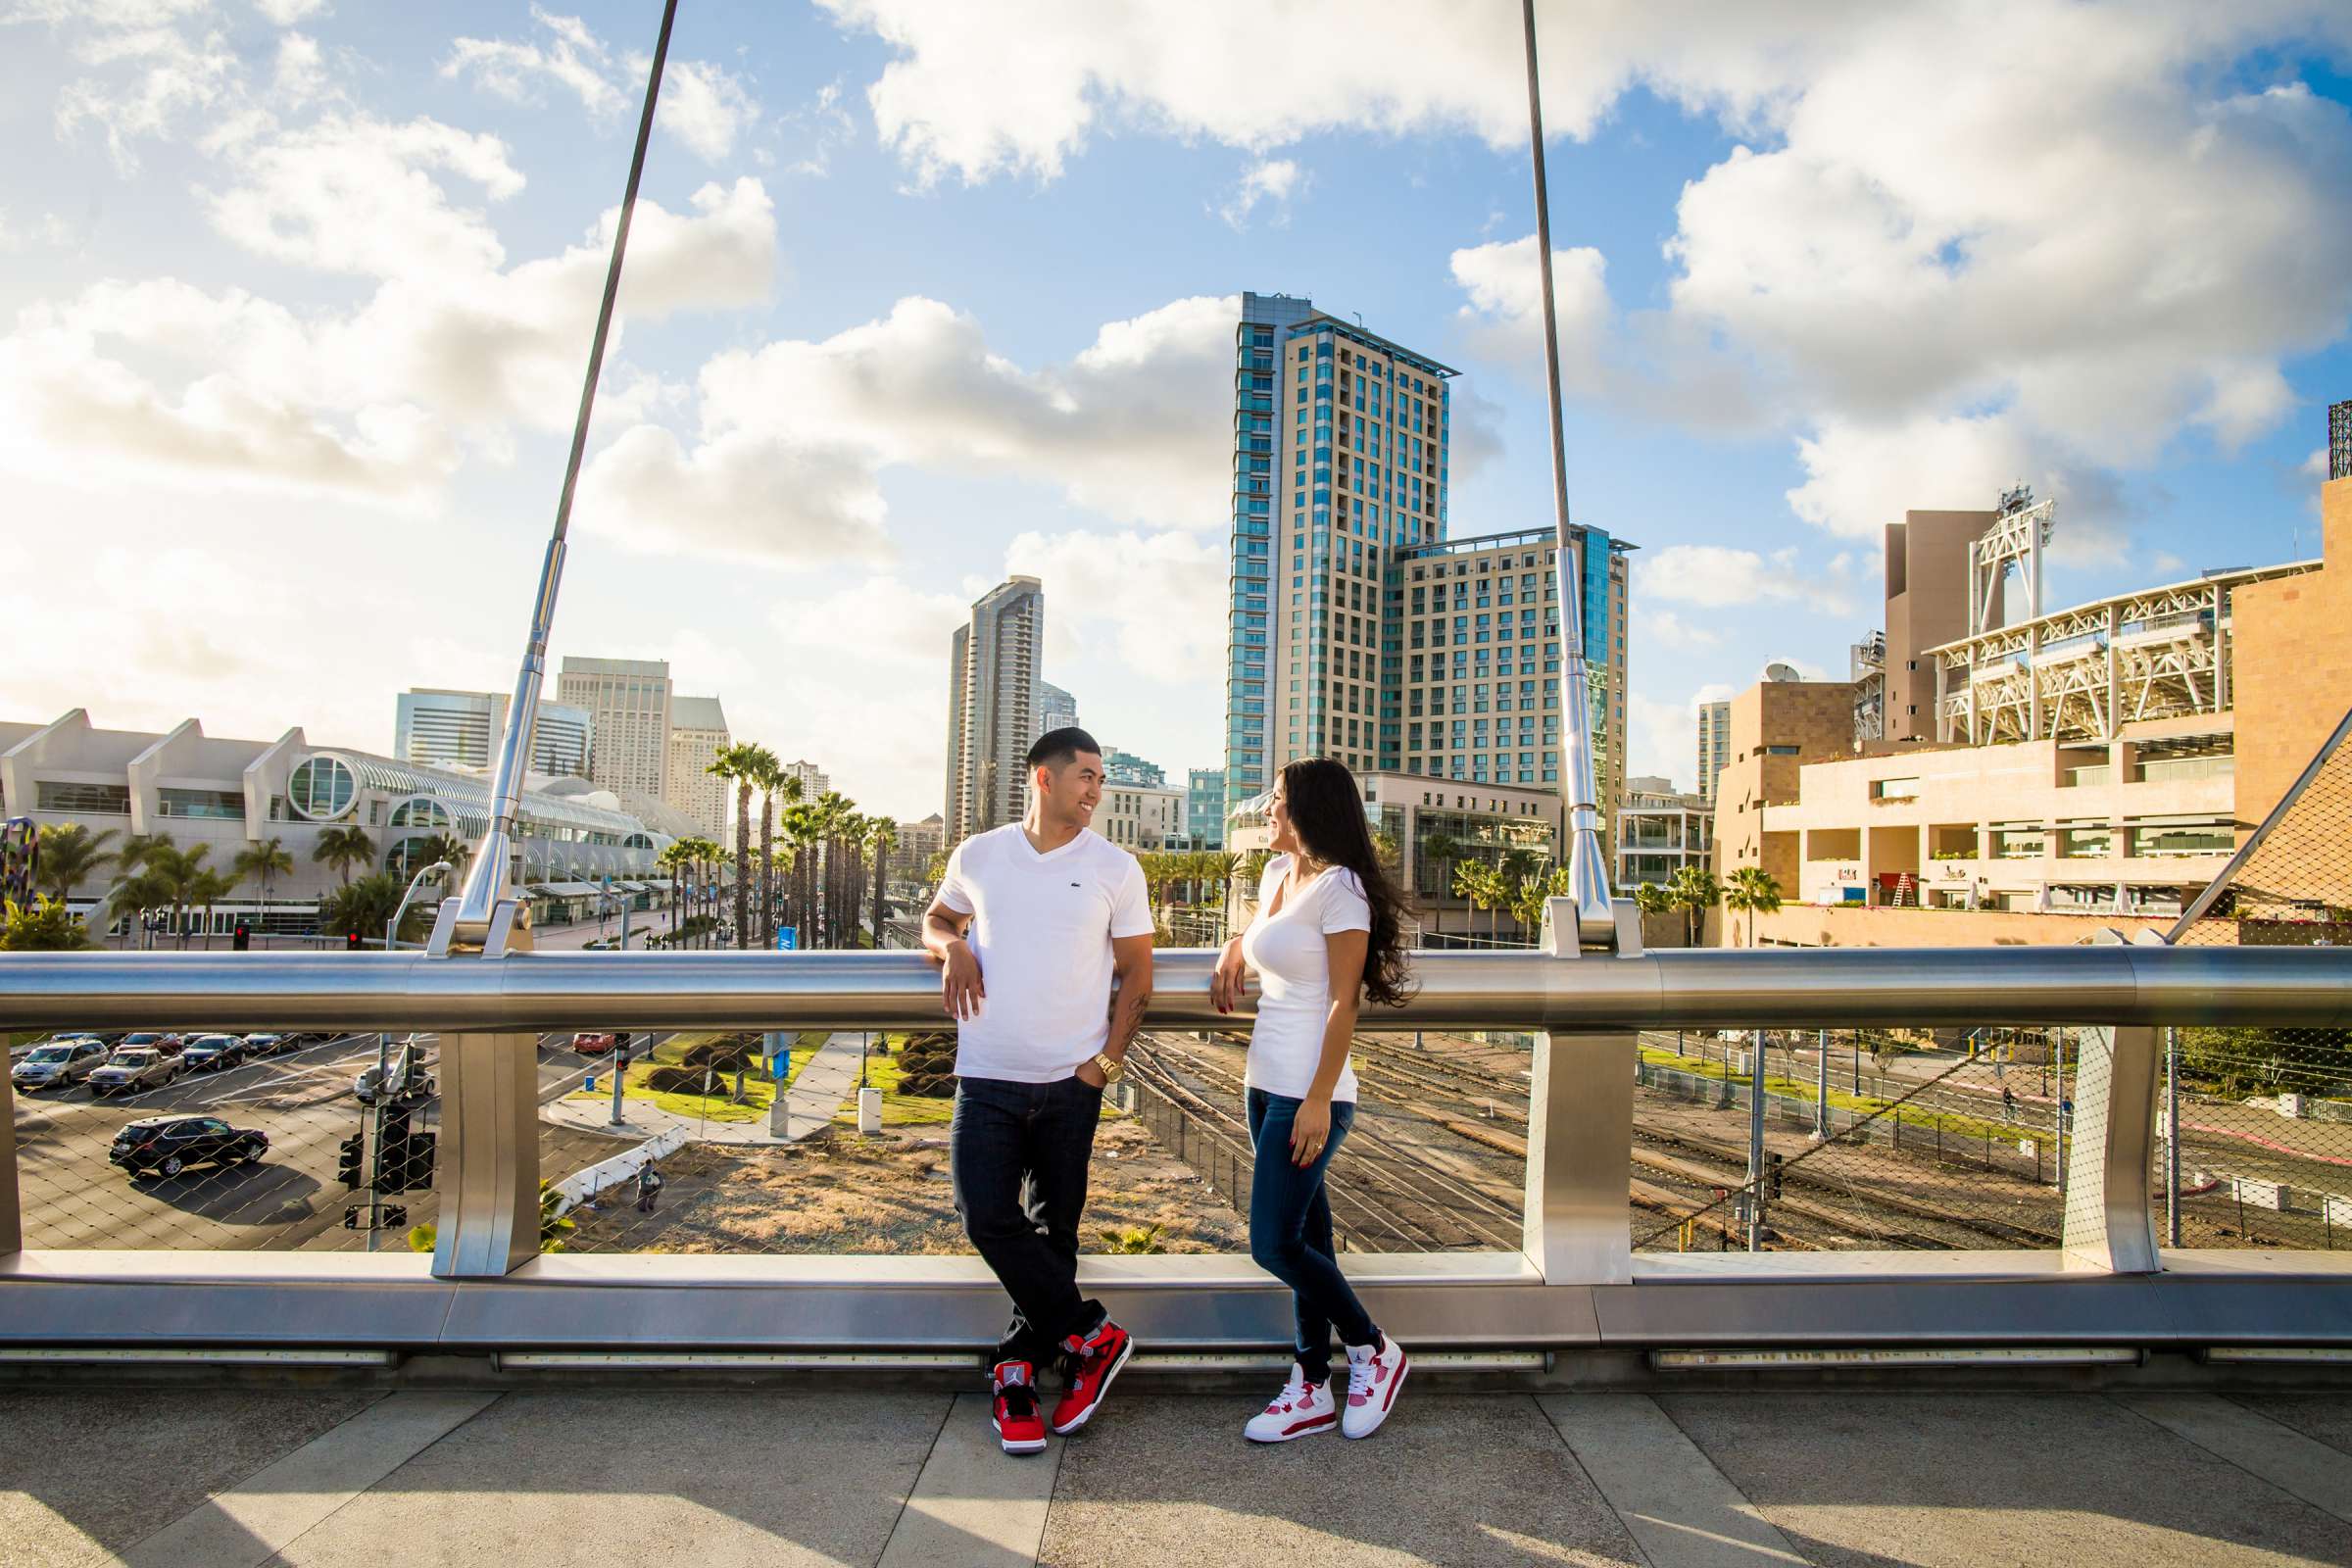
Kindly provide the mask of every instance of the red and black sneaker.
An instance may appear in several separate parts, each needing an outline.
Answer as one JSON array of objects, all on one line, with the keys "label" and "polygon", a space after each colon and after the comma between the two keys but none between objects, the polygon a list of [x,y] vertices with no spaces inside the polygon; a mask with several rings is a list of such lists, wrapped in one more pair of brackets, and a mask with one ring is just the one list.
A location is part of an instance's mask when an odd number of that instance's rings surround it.
[{"label": "red and black sneaker", "polygon": [[993,1367],[994,1397],[992,1422],[1005,1453],[1030,1454],[1042,1451],[1048,1446],[1045,1425],[1040,1410],[1033,1363],[1009,1359]]},{"label": "red and black sneaker", "polygon": [[1055,1407],[1053,1419],[1053,1431],[1063,1436],[1084,1426],[1101,1404],[1110,1385],[1133,1351],[1133,1340],[1127,1333],[1107,1318],[1088,1336],[1069,1335],[1062,1344],[1070,1370],[1069,1387]]}]

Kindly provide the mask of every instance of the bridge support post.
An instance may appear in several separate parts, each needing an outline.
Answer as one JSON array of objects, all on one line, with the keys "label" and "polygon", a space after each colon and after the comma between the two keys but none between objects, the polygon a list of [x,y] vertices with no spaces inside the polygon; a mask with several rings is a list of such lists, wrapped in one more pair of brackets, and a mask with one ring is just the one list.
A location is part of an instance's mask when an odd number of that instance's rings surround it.
[{"label": "bridge support post", "polygon": [[2127,1275],[2160,1271],[2152,1200],[2153,1134],[2159,1074],[2156,1030],[2147,1026],[2087,1028],[2075,1032],[2079,1051],[2061,1243],[2070,1265]]},{"label": "bridge support post", "polygon": [[[440,1054],[441,1114],[437,1151],[440,1205],[432,1273],[441,1278],[497,1278],[540,1253],[540,1174],[535,1037],[527,1034],[463,1033],[444,1037]],[[501,953],[530,950],[530,927],[511,912],[494,926],[493,942],[479,955],[449,961],[497,962]],[[443,906],[442,926],[449,927],[458,907],[455,901]],[[436,945],[449,952],[446,932],[436,934]]]},{"label": "bridge support post", "polygon": [[[1596,1032],[1539,1033],[1532,1064],[1522,1249],[1548,1286],[1631,1283],[1630,1159],[1638,1038],[1631,1029]],[[1542,949],[1560,964],[1614,962],[1608,954],[1584,952],[1574,900],[1557,898],[1546,901]],[[1619,953],[1640,955],[1639,918],[1629,901],[1612,903]]]}]

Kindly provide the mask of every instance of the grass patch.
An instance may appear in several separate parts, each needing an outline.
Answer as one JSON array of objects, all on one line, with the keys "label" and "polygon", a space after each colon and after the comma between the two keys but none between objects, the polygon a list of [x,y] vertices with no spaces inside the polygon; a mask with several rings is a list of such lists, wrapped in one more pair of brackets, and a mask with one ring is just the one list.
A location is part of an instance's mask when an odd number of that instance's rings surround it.
[{"label": "grass patch", "polygon": [[[1962,1114],[1919,1108],[1915,1103],[1903,1106],[1902,1125],[1906,1128],[1938,1129],[1950,1136],[1976,1141],[2010,1142],[2023,1137],[2044,1136],[2032,1126],[1999,1122]],[[1671,1051],[1644,1046],[1640,1050],[1643,1062],[1721,1082],[1729,1079],[1744,1085],[1749,1080],[1744,1072],[1733,1079],[1725,1062],[1680,1055]],[[1886,1110],[1893,1102],[1878,1097],[1858,1096],[1832,1086],[1827,1097],[1830,1104],[1862,1117]],[[1815,1082],[1766,1075],[1765,1093],[1810,1104],[1817,1101],[1820,1086]]]},{"label": "grass patch", "polygon": [[[780,1085],[756,1067],[745,1075],[744,1101],[733,1102],[734,1073],[716,1073],[711,1095],[691,1092],[656,1092],[646,1087],[647,1075],[657,1067],[680,1065],[691,1048],[722,1037],[714,1033],[680,1035],[661,1044],[651,1055],[633,1059],[627,1071],[626,1102],[646,1104],[682,1117],[720,1123],[743,1124],[766,1119],[779,1093],[786,1093],[828,1035],[822,1031],[799,1033],[791,1057],[792,1067]],[[577,1089],[565,1098],[573,1100],[610,1101],[610,1077],[600,1071],[598,1090]]]},{"label": "grass patch", "polygon": [[[945,1125],[952,1117],[953,1098],[904,1095],[898,1091],[902,1075],[899,1059],[894,1055],[868,1055],[865,1065],[865,1085],[883,1091],[882,1121],[884,1126]],[[833,1118],[835,1124],[855,1128],[858,1122],[856,1096],[854,1092]]]}]

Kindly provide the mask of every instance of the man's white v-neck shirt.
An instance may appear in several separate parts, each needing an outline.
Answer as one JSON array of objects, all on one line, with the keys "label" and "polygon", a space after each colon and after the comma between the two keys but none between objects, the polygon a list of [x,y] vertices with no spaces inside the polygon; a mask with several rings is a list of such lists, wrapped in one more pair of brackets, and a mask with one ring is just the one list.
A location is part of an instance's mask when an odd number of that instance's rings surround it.
[{"label": "man's white v-neck shirt", "polygon": [[1113,973],[1112,939],[1152,935],[1154,929],[1142,869],[1137,858],[1089,829],[1044,855],[1035,850],[1021,824],[1013,823],[966,839],[951,856],[936,899],[948,908],[973,917],[966,938],[978,961],[985,995],[976,1016],[958,1022],[957,1075],[1036,1084],[1067,1077],[1105,1047]]}]

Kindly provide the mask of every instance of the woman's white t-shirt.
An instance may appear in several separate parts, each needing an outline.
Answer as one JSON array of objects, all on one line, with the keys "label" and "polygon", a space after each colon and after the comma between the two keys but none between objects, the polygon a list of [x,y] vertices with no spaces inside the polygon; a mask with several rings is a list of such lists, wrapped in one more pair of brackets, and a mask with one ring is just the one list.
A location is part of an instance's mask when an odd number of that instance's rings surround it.
[{"label": "woman's white t-shirt", "polygon": [[[1274,856],[1264,870],[1258,895],[1259,914],[1243,936],[1243,956],[1260,977],[1259,1002],[1248,1054],[1246,1085],[1288,1098],[1304,1099],[1310,1088],[1321,1057],[1331,995],[1327,934],[1350,930],[1371,930],[1370,907],[1358,877],[1346,867],[1333,867],[1283,894],[1282,907],[1270,916],[1264,913],[1296,868],[1293,856]],[[1350,1062],[1345,1064],[1331,1096],[1334,1102],[1356,1101],[1356,1079]]]}]

